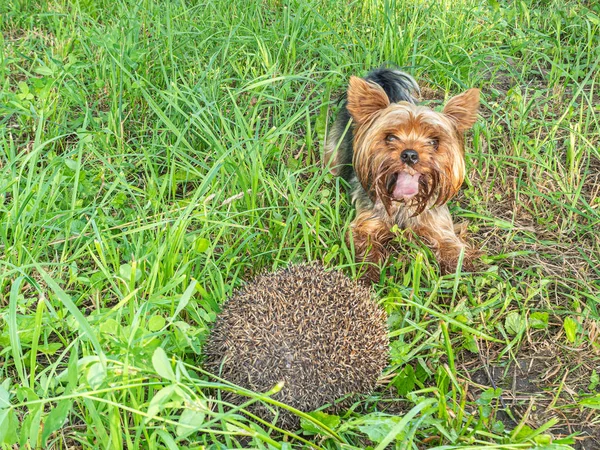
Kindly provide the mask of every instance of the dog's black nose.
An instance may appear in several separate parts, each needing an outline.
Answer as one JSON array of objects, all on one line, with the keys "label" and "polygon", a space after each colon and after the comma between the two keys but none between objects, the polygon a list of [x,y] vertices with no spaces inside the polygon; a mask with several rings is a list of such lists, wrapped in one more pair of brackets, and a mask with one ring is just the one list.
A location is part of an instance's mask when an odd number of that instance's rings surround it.
[{"label": "dog's black nose", "polygon": [[416,164],[419,160],[419,158],[418,154],[415,150],[409,149],[407,149],[402,152],[400,156],[402,161],[403,162],[410,165]]}]

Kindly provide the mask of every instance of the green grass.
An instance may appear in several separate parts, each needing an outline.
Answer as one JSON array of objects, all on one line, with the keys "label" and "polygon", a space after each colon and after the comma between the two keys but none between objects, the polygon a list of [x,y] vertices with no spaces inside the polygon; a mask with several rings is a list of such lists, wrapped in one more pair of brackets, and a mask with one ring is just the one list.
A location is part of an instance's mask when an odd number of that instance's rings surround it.
[{"label": "green grass", "polygon": [[[600,448],[600,367],[600,8],[593,2],[526,0],[518,2],[442,1],[185,1],[0,0],[0,449],[125,448],[367,448]],[[468,137],[468,180],[450,207],[457,221],[468,220],[471,241],[484,252],[479,273],[440,277],[435,260],[423,246],[405,243],[406,251],[389,267],[375,288],[390,317],[391,358],[379,389],[339,416],[305,415],[304,429],[289,434],[242,412],[251,401],[276,402],[267,395],[247,392],[201,371],[202,345],[223,300],[254,273],[302,261],[322,260],[356,277],[360,271],[344,238],[353,215],[342,184],[321,167],[319,154],[349,77],[386,62],[396,63],[417,77],[431,106],[471,86],[483,89],[482,117]],[[248,404],[232,409],[220,400],[220,389],[248,394]]]}]

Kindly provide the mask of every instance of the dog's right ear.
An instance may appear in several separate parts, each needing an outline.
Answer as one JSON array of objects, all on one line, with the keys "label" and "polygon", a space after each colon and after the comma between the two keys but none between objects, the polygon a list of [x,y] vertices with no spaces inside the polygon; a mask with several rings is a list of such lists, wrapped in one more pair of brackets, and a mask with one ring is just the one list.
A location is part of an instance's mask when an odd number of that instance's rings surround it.
[{"label": "dog's right ear", "polygon": [[369,82],[363,79],[351,75],[347,97],[347,108],[354,121],[358,124],[364,123],[376,112],[389,106],[390,102],[388,97],[382,87],[375,83]]},{"label": "dog's right ear", "polygon": [[480,104],[480,89],[472,88],[450,99],[444,108],[443,113],[452,120],[459,132],[463,132],[471,128],[477,120],[477,115]]}]

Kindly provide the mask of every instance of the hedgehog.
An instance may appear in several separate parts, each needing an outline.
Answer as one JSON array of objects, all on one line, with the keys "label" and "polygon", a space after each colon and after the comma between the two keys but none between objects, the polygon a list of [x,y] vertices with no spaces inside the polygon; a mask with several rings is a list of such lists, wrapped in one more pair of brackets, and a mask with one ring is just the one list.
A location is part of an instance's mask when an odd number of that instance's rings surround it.
[{"label": "hedgehog", "polygon": [[[309,412],[329,404],[328,411],[336,411],[344,406],[344,402],[335,404],[336,400],[345,397],[347,403],[354,395],[371,393],[388,360],[387,314],[376,303],[370,288],[351,279],[339,271],[328,271],[319,263],[295,265],[270,273],[260,275],[237,291],[225,302],[205,345],[205,369],[235,384],[257,392],[269,391],[280,382],[284,386],[272,397],[304,412]],[[298,416],[278,407],[278,426],[295,430],[299,424]],[[256,403],[248,410],[266,420],[273,420],[273,409]],[[238,404],[245,400],[230,393],[225,399]]]}]

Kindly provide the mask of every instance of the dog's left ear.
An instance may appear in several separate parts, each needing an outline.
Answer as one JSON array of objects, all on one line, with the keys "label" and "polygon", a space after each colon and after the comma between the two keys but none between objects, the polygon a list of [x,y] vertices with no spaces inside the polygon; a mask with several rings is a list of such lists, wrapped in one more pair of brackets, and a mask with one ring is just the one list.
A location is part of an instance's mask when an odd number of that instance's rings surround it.
[{"label": "dog's left ear", "polygon": [[444,108],[442,112],[452,120],[459,131],[462,132],[471,128],[477,120],[477,115],[480,103],[480,91],[476,88],[472,88],[450,99]]},{"label": "dog's left ear", "polygon": [[389,106],[390,102],[384,90],[377,84],[351,75],[347,96],[347,108],[352,117],[357,124],[361,124],[368,120],[374,113]]}]

